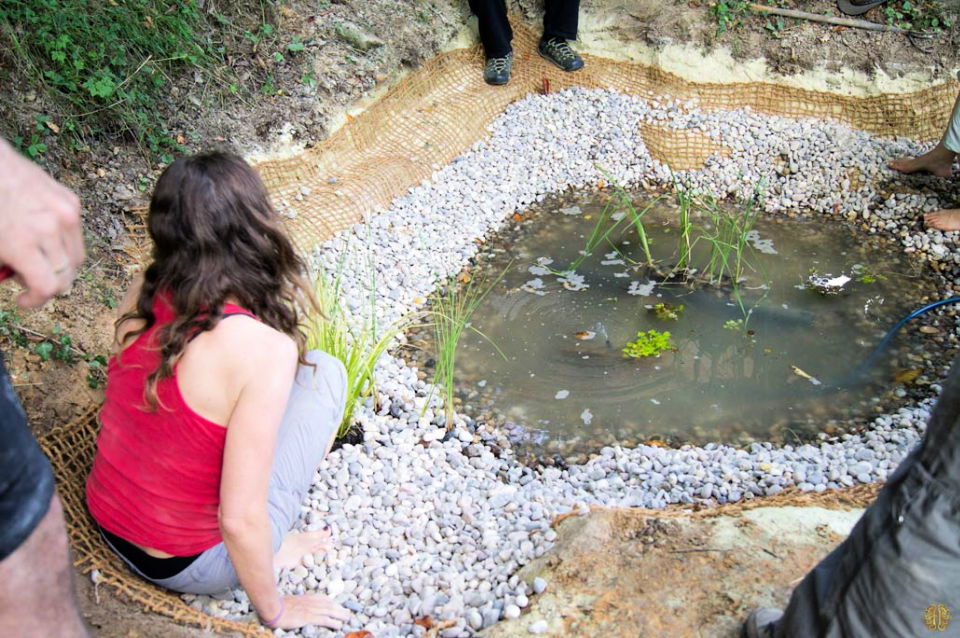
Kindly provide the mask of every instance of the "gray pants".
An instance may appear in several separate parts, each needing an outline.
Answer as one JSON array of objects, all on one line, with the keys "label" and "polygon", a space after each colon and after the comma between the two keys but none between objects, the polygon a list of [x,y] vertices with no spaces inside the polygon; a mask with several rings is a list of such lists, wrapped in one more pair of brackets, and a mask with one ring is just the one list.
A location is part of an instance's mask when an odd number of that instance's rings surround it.
[{"label": "gray pants", "polygon": [[[808,574],[793,593],[787,610],[775,629],[775,638],[918,637],[945,630],[949,622],[946,612],[960,613],[960,356],[954,362],[919,447],[903,461],[895,473],[890,476],[873,505],[867,509],[847,539]],[[960,634],[955,623],[945,636]]]},{"label": "gray pants", "polygon": [[[297,374],[279,430],[269,488],[268,505],[274,554],[279,550],[282,540],[301,514],[301,509],[315,472],[337,430],[343,416],[347,383],[344,366],[338,359],[319,351],[310,351],[305,359],[316,367],[301,366]],[[239,581],[225,546],[222,542],[205,551],[183,571],[173,577],[162,579],[149,579],[126,561],[132,570],[151,582],[174,591],[196,594],[214,594],[238,587]]]},{"label": "gray pants", "polygon": [[[942,140],[945,147],[949,150],[955,153],[960,153],[960,95],[958,95],[948,126]],[[960,72],[957,77],[960,78]]]}]

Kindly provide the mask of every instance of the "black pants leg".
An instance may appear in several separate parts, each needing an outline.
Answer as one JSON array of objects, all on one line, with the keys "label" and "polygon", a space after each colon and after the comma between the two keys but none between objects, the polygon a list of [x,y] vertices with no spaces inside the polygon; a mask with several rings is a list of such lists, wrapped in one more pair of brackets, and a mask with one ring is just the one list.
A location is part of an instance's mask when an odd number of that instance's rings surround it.
[{"label": "black pants leg", "polygon": [[543,39],[558,38],[569,40],[577,39],[579,6],[581,0],[545,0],[545,7]]},{"label": "black pants leg", "polygon": [[54,478],[48,461],[41,451],[28,426],[25,417],[0,357],[0,561],[6,558],[25,542],[47,513],[54,493]]},{"label": "black pants leg", "polygon": [[507,10],[505,0],[469,0],[470,9],[478,18],[479,34],[487,58],[503,57],[512,50],[511,42],[513,35],[507,15]]}]

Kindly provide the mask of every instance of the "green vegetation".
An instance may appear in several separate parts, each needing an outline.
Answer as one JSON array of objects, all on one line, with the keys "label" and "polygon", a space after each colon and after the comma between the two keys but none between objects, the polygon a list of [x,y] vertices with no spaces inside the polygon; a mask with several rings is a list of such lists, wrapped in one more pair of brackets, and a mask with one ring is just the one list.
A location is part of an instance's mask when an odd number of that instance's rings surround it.
[{"label": "green vegetation", "polygon": [[708,224],[699,229],[700,235],[694,242],[704,241],[709,247],[709,256],[705,264],[699,270],[700,274],[708,283],[719,284],[726,279],[736,286],[749,265],[744,255],[749,246],[747,236],[753,228],[759,211],[754,206],[754,198],[742,202],[738,210],[729,210],[718,203],[713,197],[706,196],[700,198],[699,210],[708,220]]},{"label": "green vegetation", "polygon": [[211,68],[219,61],[202,42],[203,17],[194,0],[181,0],[172,4],[150,0],[128,0],[122,3],[81,0],[10,0],[0,5],[0,32],[11,45],[15,59],[44,90],[56,98],[65,115],[56,127],[72,137],[76,146],[81,147],[92,120],[103,126],[111,119],[152,152],[160,155],[180,148],[177,141],[162,125],[156,104],[161,100],[170,75],[192,66]]},{"label": "green vegetation", "polygon": [[656,317],[661,320],[671,320],[675,321],[679,319],[679,315],[684,311],[685,306],[682,304],[675,304],[662,302],[653,306],[652,310]]},{"label": "green vegetation", "polygon": [[629,343],[622,349],[625,357],[632,358],[659,357],[663,352],[676,350],[669,331],[648,330],[647,332],[638,332],[636,340]]},{"label": "green vegetation", "polygon": [[359,329],[352,328],[351,324],[355,318],[348,316],[342,293],[342,270],[331,280],[325,272],[319,272],[316,285],[316,296],[326,317],[314,317],[310,320],[308,330],[308,348],[324,351],[340,360],[345,365],[347,376],[346,405],[343,418],[337,433],[338,438],[344,436],[353,424],[353,413],[358,402],[375,395],[374,368],[381,355],[387,350],[392,341],[406,326],[404,322],[380,330],[375,317],[375,279],[371,278],[371,294],[364,321]]},{"label": "green vegetation", "polygon": [[851,270],[854,279],[859,283],[870,284],[888,279],[885,275],[871,270],[865,265],[861,264],[855,264]]},{"label": "green vegetation", "polygon": [[[937,0],[900,0],[889,2],[884,6],[883,11],[887,24],[911,30],[927,30],[939,32],[943,29],[952,26],[955,18],[950,15],[949,9],[945,3]],[[952,9],[956,12],[956,2]]]},{"label": "green vegetation", "polygon": [[718,0],[712,5],[711,10],[717,21],[717,26],[716,35],[719,36],[728,31],[740,26],[744,15],[748,13],[748,2],[744,0]]},{"label": "green vegetation", "polygon": [[[170,129],[167,118],[177,98],[171,98],[181,77],[199,89],[189,99],[212,103],[229,95],[250,95],[230,69],[231,59],[242,54],[279,63],[305,49],[307,44],[295,38],[283,40],[276,27],[278,4],[269,0],[218,6],[232,15],[220,12],[216,6],[196,0],[132,0],[97,2],[90,0],[6,0],[0,4],[0,44],[6,49],[13,68],[0,73],[7,79],[25,77],[52,105],[52,113],[36,116],[35,130],[15,137],[14,142],[23,153],[35,159],[45,154],[51,136],[58,136],[65,147],[77,151],[88,149],[97,138],[123,136],[136,141],[146,157],[163,162],[171,161],[173,153],[185,151],[186,137]],[[269,87],[272,83],[271,64],[251,65],[248,87]]]},{"label": "green vegetation", "polygon": [[76,347],[71,336],[63,331],[59,324],[55,324],[49,335],[29,329],[22,324],[22,319],[16,311],[0,309],[0,344],[5,342],[32,352],[43,362],[57,361],[70,365],[83,361],[88,365],[87,384],[92,389],[99,389],[106,381],[105,371],[107,364],[107,356],[103,354],[89,354]]},{"label": "green vegetation", "polygon": [[431,320],[434,330],[436,353],[433,383],[440,388],[443,395],[444,412],[448,427],[452,426],[454,414],[454,382],[456,353],[459,342],[464,332],[469,329],[489,341],[485,335],[470,324],[470,319],[481,303],[506,272],[509,266],[495,279],[489,282],[483,277],[472,278],[468,273],[463,284],[453,280],[433,294],[431,306]]},{"label": "green vegetation", "polygon": [[743,331],[745,327],[745,323],[744,319],[740,318],[741,319],[732,319],[728,320],[723,324],[723,328],[728,330],[735,331]]}]

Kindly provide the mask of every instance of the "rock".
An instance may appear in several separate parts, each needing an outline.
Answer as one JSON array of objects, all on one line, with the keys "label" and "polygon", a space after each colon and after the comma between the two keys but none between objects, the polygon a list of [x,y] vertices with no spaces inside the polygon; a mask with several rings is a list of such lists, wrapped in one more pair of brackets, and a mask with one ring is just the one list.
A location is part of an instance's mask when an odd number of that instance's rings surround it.
[{"label": "rock", "polygon": [[546,620],[540,620],[535,622],[528,626],[528,632],[532,634],[539,634],[546,633],[549,627]]}]

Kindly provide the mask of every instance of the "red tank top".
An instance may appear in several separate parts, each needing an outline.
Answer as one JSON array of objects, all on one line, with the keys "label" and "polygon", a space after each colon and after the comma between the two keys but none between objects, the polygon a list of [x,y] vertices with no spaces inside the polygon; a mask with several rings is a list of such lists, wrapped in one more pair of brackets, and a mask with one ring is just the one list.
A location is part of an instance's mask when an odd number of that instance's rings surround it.
[{"label": "red tank top", "polygon": [[[106,396],[100,414],[101,425],[93,467],[86,486],[88,508],[94,519],[106,530],[137,545],[157,549],[176,556],[195,555],[221,542],[218,520],[219,495],[226,428],[199,415],[186,404],[178,386],[175,367],[173,375],[157,382],[158,407],[151,411],[145,405],[144,392],[147,377],[160,363],[156,332],[175,318],[174,311],[160,294],[154,300],[155,324],[108,362]],[[226,303],[222,313],[255,316],[239,306]]]}]

